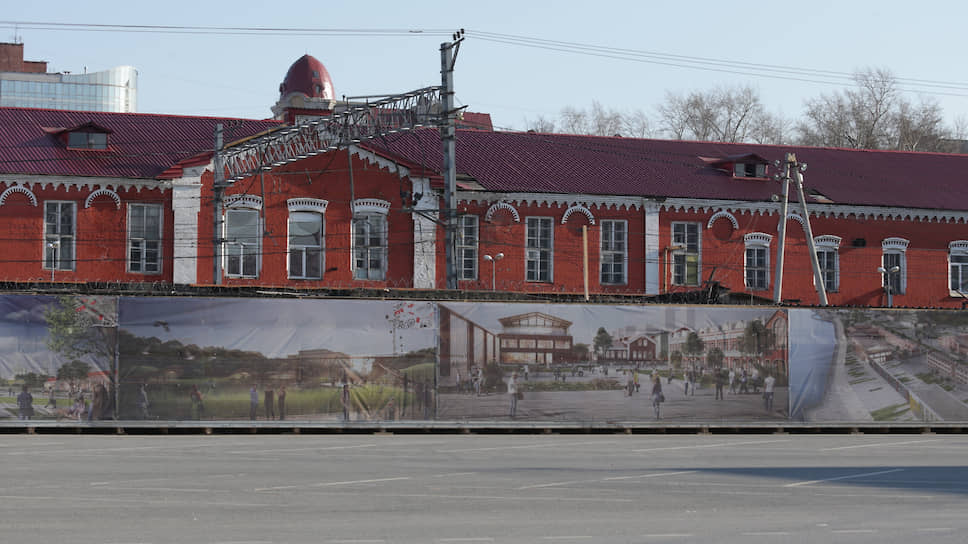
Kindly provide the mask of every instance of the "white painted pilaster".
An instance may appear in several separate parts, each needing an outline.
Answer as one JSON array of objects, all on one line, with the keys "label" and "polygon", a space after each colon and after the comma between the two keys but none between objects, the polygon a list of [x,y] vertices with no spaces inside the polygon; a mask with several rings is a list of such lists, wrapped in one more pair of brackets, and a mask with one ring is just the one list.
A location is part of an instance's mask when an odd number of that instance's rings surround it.
[{"label": "white painted pilaster", "polygon": [[199,245],[199,218],[202,186],[201,181],[201,173],[206,169],[202,167],[185,169],[183,177],[172,180],[172,205],[174,217],[173,260],[173,284],[191,285],[199,283],[197,264]]}]

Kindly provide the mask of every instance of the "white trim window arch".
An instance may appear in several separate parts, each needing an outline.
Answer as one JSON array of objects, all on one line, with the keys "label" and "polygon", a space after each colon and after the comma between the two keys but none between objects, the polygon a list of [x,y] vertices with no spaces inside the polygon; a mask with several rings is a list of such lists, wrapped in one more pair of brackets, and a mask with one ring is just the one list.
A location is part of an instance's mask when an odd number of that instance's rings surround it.
[{"label": "white trim window arch", "polygon": [[351,228],[353,278],[359,280],[375,280],[382,281],[386,280],[387,272],[388,242],[388,224],[387,219],[390,203],[382,200],[366,198],[353,201],[353,218]]},{"label": "white trim window arch", "polygon": [[261,217],[262,201],[260,197],[252,195],[233,195],[225,198],[223,238],[225,273],[226,277],[245,278],[258,278],[261,264],[262,235],[263,231]]},{"label": "white trim window arch", "polygon": [[70,201],[44,201],[44,227],[43,268],[49,270],[74,270],[75,264],[76,220],[76,202]]},{"label": "white trim window arch", "polygon": [[127,268],[130,273],[159,274],[162,270],[162,258],[163,206],[158,204],[127,203],[128,249]]},{"label": "white trim window arch", "polygon": [[968,240],[957,240],[949,243],[949,287],[951,296],[958,296],[964,298],[968,298]]},{"label": "white trim window arch", "polygon": [[[897,237],[890,237],[882,240],[882,267],[888,272],[881,274],[882,287],[890,287],[892,294],[903,294],[906,292],[907,278],[906,251],[909,244],[909,240]],[[891,272],[896,266],[898,272]]]},{"label": "white trim window arch", "polygon": [[288,241],[288,278],[293,279],[302,279],[317,280],[322,279],[324,271],[325,253],[325,214],[328,204],[326,200],[310,198],[297,198],[286,200],[289,213],[287,243]]},{"label": "white trim window arch", "polygon": [[602,219],[600,223],[600,283],[604,285],[624,285],[628,283],[628,220],[622,220]]},{"label": "white trim window arch", "polygon": [[828,292],[835,292],[839,291],[840,279],[839,248],[842,238],[834,235],[821,235],[814,238],[815,245],[820,271],[823,278],[825,290]]},{"label": "white trim window arch", "polygon": [[769,254],[772,235],[764,233],[749,233],[744,236],[745,252],[744,281],[746,288],[753,290],[765,290],[769,288],[769,265]]}]

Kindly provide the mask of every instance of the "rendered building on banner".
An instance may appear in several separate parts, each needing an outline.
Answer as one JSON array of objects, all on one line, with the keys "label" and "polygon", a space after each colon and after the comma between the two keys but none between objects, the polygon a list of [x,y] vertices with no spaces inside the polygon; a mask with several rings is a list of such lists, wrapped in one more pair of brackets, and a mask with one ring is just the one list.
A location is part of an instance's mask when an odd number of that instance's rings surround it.
[{"label": "rendered building on banner", "polygon": [[[729,292],[733,303],[772,301],[781,221],[776,162],[792,152],[810,167],[804,175],[809,217],[830,305],[844,306],[948,307],[963,308],[968,292],[968,155],[734,144],[493,131],[487,115],[467,113],[457,128],[457,269],[459,289],[511,291],[524,293],[658,296],[674,294]],[[443,204],[442,148],[438,129],[406,131],[289,162],[235,182],[226,191],[221,234],[214,236],[212,131],[216,121],[226,124],[226,146],[259,141],[257,133],[282,128],[284,123],[314,119],[353,105],[338,101],[328,72],[318,60],[305,55],[288,70],[273,111],[277,121],[241,121],[193,117],[0,109],[0,133],[9,152],[0,165],[0,229],[11,244],[0,266],[0,279],[17,282],[44,279],[54,269],[56,281],[153,281],[163,284],[247,286],[291,289],[362,288],[444,289],[445,285],[444,231],[435,216]],[[782,300],[810,306],[818,303],[805,235],[806,219],[792,201],[788,216]],[[213,276],[216,237],[223,257],[220,277]]]},{"label": "rendered building on banner", "polygon": [[24,61],[24,45],[20,43],[0,43],[0,107],[20,107],[50,109],[119,112],[137,112],[137,70],[130,66],[120,66],[102,71],[78,74],[66,72],[47,73],[47,61]]}]

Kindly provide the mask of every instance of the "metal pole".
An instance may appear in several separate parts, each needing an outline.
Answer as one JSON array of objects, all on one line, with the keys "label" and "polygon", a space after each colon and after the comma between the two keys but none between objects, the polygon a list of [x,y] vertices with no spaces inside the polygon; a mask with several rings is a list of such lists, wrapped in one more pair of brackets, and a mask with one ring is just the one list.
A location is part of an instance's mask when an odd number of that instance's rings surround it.
[{"label": "metal pole", "polygon": [[440,44],[441,62],[442,98],[445,118],[445,122],[440,129],[443,148],[444,201],[443,219],[445,234],[445,259],[446,289],[457,289],[457,279],[454,241],[456,226],[454,220],[454,216],[456,209],[456,123],[454,107],[453,71],[454,49],[458,42]]},{"label": "metal pole", "polygon": [[492,259],[492,291],[496,291],[496,259]]},{"label": "metal pole", "polygon": [[222,250],[221,243],[223,218],[222,201],[224,186],[224,173],[221,154],[223,146],[223,126],[220,122],[216,126],[214,134],[214,149],[213,166],[214,170],[213,181],[213,284],[218,285],[222,284]]},{"label": "metal pole", "polygon": [[588,230],[587,225],[582,225],[583,258],[583,270],[584,292],[584,297],[587,302],[589,299],[589,289],[588,266]]},{"label": "metal pole", "polygon": [[787,154],[783,175],[783,181],[782,200],[778,233],[779,237],[779,243],[777,253],[777,257],[774,286],[774,303],[778,304],[782,303],[782,293],[783,271],[785,252],[785,240],[789,201],[790,164],[791,158],[791,154]]},{"label": "metal pole", "polygon": [[809,254],[814,275],[814,279],[819,299],[820,306],[828,306],[828,301],[824,281],[821,273],[811,226],[809,213],[805,199],[802,174],[800,168],[796,166],[796,159],[794,154],[788,154],[788,158],[793,160],[789,163],[792,167],[803,215]]}]

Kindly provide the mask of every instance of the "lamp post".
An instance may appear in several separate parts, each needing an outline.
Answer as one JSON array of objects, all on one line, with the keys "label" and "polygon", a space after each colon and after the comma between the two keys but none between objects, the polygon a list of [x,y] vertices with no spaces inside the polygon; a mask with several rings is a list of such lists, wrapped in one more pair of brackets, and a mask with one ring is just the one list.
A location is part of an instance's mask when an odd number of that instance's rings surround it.
[{"label": "lamp post", "polygon": [[58,255],[57,255],[59,247],[59,241],[52,241],[48,242],[47,246],[51,251],[51,281],[53,284],[55,277],[55,272],[57,264]]},{"label": "lamp post", "polygon": [[496,262],[504,258],[504,253],[498,253],[492,257],[493,256],[487,254],[483,255],[484,260],[488,261],[492,263],[492,291],[496,290]]},{"label": "lamp post", "polygon": [[877,268],[877,272],[881,273],[883,277],[884,287],[887,297],[887,305],[889,308],[893,307],[893,288],[892,277],[900,272],[900,267],[896,265],[886,269],[886,268],[882,266]]}]

